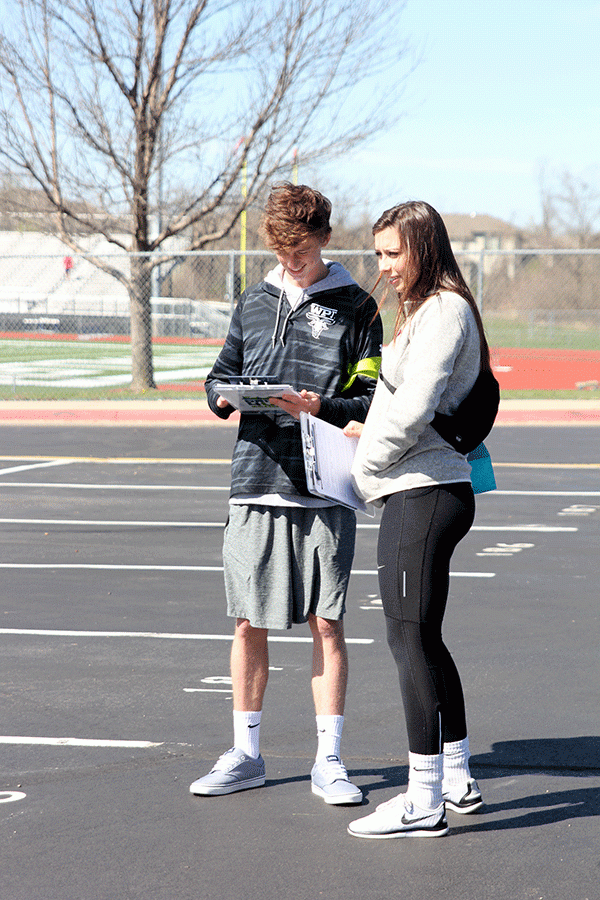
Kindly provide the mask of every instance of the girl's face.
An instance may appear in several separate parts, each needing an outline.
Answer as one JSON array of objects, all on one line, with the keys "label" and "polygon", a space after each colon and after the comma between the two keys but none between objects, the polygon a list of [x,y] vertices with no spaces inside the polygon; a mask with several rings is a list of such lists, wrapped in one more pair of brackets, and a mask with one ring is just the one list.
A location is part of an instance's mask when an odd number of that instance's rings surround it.
[{"label": "girl's face", "polygon": [[403,278],[407,260],[407,253],[402,247],[399,233],[395,227],[388,227],[374,235],[375,253],[378,259],[379,271],[387,280],[397,293],[401,293],[404,282]]}]

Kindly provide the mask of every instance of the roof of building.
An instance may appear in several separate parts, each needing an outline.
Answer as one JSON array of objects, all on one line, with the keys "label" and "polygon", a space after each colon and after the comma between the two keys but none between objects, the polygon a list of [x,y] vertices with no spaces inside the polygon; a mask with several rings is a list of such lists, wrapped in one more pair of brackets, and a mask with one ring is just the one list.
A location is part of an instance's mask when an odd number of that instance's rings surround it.
[{"label": "roof of building", "polygon": [[478,234],[514,235],[518,233],[520,229],[503,220],[489,215],[473,214],[444,214],[443,219],[446,225],[450,238],[456,240],[467,240]]}]

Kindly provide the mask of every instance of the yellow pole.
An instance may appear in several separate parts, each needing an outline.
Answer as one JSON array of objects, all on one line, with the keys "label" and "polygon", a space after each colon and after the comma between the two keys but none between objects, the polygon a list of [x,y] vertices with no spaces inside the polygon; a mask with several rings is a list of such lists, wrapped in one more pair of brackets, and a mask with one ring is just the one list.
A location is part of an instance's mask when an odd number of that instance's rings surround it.
[{"label": "yellow pole", "polygon": [[[240,264],[240,288],[242,293],[246,288],[246,245],[247,213],[245,207],[241,214],[240,221],[241,226],[240,237],[240,249],[241,253]],[[243,198],[246,199],[247,195],[247,162],[245,158],[242,167],[242,185],[241,189]]]},{"label": "yellow pole", "polygon": [[298,152],[297,148],[294,148],[293,151],[292,180],[292,184],[297,185],[298,183]]}]

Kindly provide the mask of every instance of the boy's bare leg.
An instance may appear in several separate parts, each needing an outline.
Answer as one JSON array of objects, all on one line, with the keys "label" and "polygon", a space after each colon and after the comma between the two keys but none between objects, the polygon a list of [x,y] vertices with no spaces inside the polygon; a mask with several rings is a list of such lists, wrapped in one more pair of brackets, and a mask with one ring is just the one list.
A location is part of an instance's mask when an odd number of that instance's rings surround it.
[{"label": "boy's bare leg", "polygon": [[261,711],[268,678],[269,664],[267,639],[268,629],[254,628],[246,619],[237,619],[231,653],[231,669],[233,696],[233,709],[240,711]]},{"label": "boy's bare leg", "polygon": [[310,614],[309,620],[313,641],[312,688],[316,715],[343,715],[348,677],[348,659],[342,620],[328,620]]},{"label": "boy's bare leg", "polygon": [[348,672],[348,662],[342,621],[328,620],[312,616],[309,620],[313,638],[313,667],[312,686],[317,720],[318,742],[316,759],[311,774],[311,791],[329,804],[355,804],[362,802],[362,791],[349,781],[347,772],[341,760],[340,750]]}]

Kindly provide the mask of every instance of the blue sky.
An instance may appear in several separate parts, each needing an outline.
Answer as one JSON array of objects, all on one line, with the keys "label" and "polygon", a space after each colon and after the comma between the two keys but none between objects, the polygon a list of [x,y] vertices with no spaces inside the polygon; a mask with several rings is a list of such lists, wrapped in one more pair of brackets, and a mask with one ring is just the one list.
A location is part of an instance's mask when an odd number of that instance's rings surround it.
[{"label": "blue sky", "polygon": [[[369,197],[370,212],[378,213],[385,207],[407,199],[426,199],[443,213],[486,213],[522,226],[541,221],[540,172],[543,167],[550,178],[566,170],[600,187],[600,0],[408,0],[400,14],[404,32],[421,61],[407,78],[397,100],[403,118],[389,133],[376,139],[335,169],[337,177]],[[395,84],[392,71],[382,83],[382,91]]]}]

